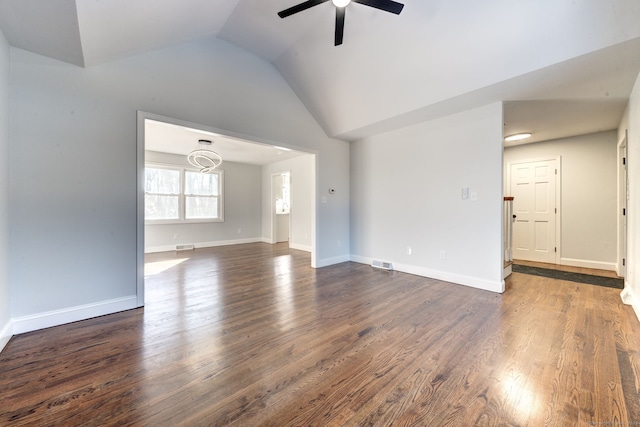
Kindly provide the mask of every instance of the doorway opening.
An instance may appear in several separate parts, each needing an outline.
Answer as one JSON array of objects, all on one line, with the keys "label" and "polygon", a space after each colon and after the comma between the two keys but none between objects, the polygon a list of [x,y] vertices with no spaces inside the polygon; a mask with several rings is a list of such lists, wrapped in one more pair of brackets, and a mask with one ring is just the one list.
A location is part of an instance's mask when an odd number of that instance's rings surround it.
[{"label": "doorway opening", "polygon": [[278,243],[287,242],[289,245],[290,235],[290,228],[292,211],[291,188],[291,175],[290,171],[279,173],[271,175],[271,196],[272,204],[271,209],[272,243]]},{"label": "doorway opening", "polygon": [[[299,236],[304,236],[304,244],[299,242],[291,248],[305,250],[311,253],[311,267],[316,265],[316,214],[315,198],[317,153],[273,141],[265,140],[164,116],[138,111],[137,154],[137,220],[136,224],[137,248],[137,306],[144,306],[144,295],[145,253],[230,245],[259,242],[271,243],[273,239],[272,228],[267,226],[270,222],[273,209],[265,207],[264,200],[271,199],[272,177],[274,170],[287,168],[288,203],[281,202],[279,208],[291,210],[291,194],[306,194],[305,205],[296,211],[296,215],[301,217],[294,236],[288,233],[287,240],[295,239]],[[218,197],[220,201],[213,204],[223,211],[218,215],[196,219],[185,214],[185,206],[194,196],[184,191],[175,194],[161,195],[174,205],[178,212],[169,220],[145,221],[145,186],[145,168],[152,163],[158,168],[177,170],[172,176],[188,177],[194,174],[186,158],[202,137],[213,141],[212,149],[222,157],[223,163],[217,169],[220,173],[220,194],[206,195],[211,199]],[[304,179],[291,181],[289,168],[301,170]],[[175,188],[186,188],[178,183]],[[294,188],[303,184],[304,188]],[[158,200],[158,194],[152,194]]]}]

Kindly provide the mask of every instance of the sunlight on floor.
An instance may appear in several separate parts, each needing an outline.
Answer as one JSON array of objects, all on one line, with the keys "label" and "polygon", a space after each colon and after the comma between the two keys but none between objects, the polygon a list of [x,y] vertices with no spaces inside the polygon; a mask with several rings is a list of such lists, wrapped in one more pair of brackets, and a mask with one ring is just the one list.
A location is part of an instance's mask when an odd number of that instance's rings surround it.
[{"label": "sunlight on floor", "polygon": [[167,270],[189,259],[190,258],[185,258],[181,259],[169,260],[164,261],[152,262],[145,263],[144,272],[144,276],[146,277],[158,274]]}]

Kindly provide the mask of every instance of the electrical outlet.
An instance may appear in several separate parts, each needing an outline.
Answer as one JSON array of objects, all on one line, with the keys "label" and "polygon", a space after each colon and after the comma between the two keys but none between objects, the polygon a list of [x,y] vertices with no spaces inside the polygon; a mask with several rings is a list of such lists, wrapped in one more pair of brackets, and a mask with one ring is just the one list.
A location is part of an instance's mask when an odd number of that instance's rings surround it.
[{"label": "electrical outlet", "polygon": [[411,247],[407,247],[406,251],[407,255],[411,255],[412,253],[412,249]]},{"label": "electrical outlet", "polygon": [[241,234],[242,233],[242,229],[240,228],[238,228],[237,231],[238,234]]},{"label": "electrical outlet", "polygon": [[445,250],[441,250],[440,253],[440,259],[442,259],[442,260],[446,259],[446,254]]},{"label": "electrical outlet", "polygon": [[464,187],[463,189],[462,187],[462,194],[461,196],[463,200],[465,200],[469,198],[469,189],[468,187]]},{"label": "electrical outlet", "polygon": [[341,240],[337,240],[337,247],[341,247]]}]

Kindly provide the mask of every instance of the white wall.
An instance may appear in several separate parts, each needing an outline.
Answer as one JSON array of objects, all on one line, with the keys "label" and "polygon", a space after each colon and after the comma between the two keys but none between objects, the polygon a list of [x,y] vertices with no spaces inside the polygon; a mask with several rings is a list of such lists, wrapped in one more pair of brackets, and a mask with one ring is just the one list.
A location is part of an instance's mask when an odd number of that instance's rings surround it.
[{"label": "white wall", "polygon": [[[261,172],[262,168],[258,166],[224,161],[219,169],[224,171],[224,222],[197,223],[183,224],[159,224],[145,225],[145,252],[154,252],[172,250],[179,244],[193,244],[197,247],[203,247],[261,241],[262,232],[261,225],[261,201],[262,195]],[[147,162],[191,167],[184,156],[166,153],[147,151],[144,156]]]},{"label": "white wall", "polygon": [[[505,291],[502,276],[503,263],[502,234],[502,105],[497,103],[352,143],[351,155],[352,193],[351,212],[351,238],[352,260],[367,263],[374,259],[393,263],[396,269],[461,284],[499,292]],[[465,186],[477,195],[477,201],[461,199],[461,191]],[[408,246],[412,251],[411,255],[406,254]]]},{"label": "white wall", "polygon": [[[271,183],[273,174],[289,171],[291,175],[291,203],[289,244],[291,248],[308,251],[312,251],[313,219],[315,208],[315,164],[316,160],[314,155],[304,155],[299,157],[267,165],[262,168],[262,224],[263,240],[269,242],[273,241],[271,206]],[[326,195],[321,191],[319,198]]]},{"label": "white wall", "polygon": [[628,216],[628,243],[627,250],[628,260],[627,275],[625,285],[626,291],[631,295],[630,299],[637,315],[640,320],[640,75],[634,87],[625,116],[620,127],[621,134],[628,128],[628,169],[629,187]]},{"label": "white wall", "polygon": [[11,335],[11,322],[9,272],[9,151],[10,87],[10,54],[8,42],[0,30],[0,351],[4,348]]},{"label": "white wall", "polygon": [[560,264],[604,269],[616,271],[617,262],[617,135],[615,131],[611,131],[505,148],[504,154],[505,168],[505,185],[507,185],[508,164],[522,161],[556,157],[561,157],[560,179],[561,204],[560,208],[561,234],[559,241]]},{"label": "white wall", "polygon": [[[12,122],[10,160],[14,166],[10,176],[11,253],[10,257],[13,325],[23,331],[136,306],[136,131],[138,110],[212,127],[247,136],[251,139],[275,141],[279,144],[319,152],[317,186],[349,188],[349,144],[327,137],[274,67],[262,59],[220,40],[206,39],[84,69],[12,47]],[[348,191],[318,209],[317,266],[348,259],[348,247],[338,247],[332,242],[349,237]]]}]

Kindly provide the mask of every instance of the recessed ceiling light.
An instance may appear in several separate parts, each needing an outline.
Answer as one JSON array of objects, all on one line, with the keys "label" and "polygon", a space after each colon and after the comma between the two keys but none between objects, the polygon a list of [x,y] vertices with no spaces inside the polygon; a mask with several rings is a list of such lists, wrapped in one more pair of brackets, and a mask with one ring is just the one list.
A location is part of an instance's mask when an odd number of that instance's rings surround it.
[{"label": "recessed ceiling light", "polygon": [[512,141],[517,141],[521,140],[526,139],[532,136],[532,134],[530,133],[517,133],[519,134],[515,134],[505,137],[504,140],[507,141],[511,142]]}]

